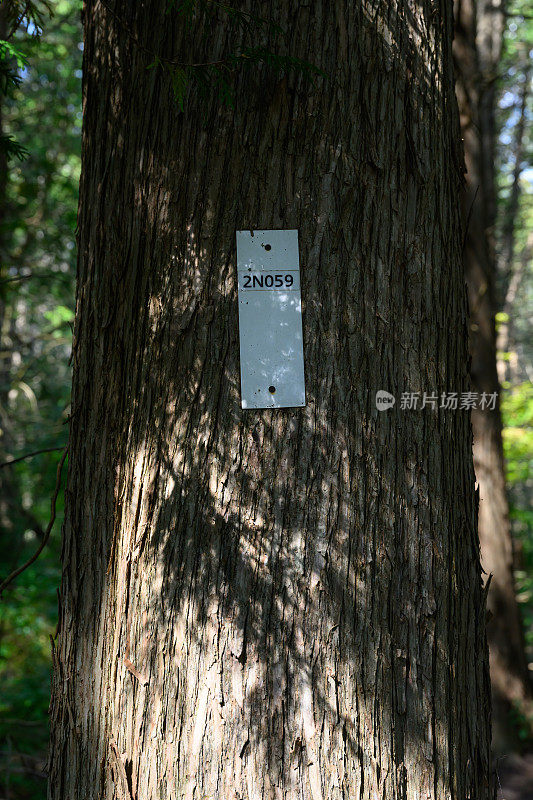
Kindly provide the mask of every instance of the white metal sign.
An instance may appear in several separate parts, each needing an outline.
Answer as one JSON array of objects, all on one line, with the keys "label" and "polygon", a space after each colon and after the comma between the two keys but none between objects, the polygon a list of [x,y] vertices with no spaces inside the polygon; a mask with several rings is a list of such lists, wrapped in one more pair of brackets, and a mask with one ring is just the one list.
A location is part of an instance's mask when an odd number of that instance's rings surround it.
[{"label": "white metal sign", "polygon": [[255,230],[251,231],[237,231],[237,251],[242,408],[272,408],[305,406],[305,395],[300,280],[297,230]]}]

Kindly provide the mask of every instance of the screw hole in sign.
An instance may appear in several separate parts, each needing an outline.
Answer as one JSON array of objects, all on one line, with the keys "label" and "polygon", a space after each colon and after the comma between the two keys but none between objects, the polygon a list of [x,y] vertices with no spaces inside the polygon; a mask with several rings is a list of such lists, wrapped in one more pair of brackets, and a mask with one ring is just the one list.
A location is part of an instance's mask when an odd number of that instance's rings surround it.
[{"label": "screw hole in sign", "polygon": [[276,390],[275,386],[272,385],[268,387],[268,391],[272,394],[274,394]]},{"label": "screw hole in sign", "polygon": [[271,246],[270,244],[266,244],[265,246],[265,250],[269,251],[271,250]]}]

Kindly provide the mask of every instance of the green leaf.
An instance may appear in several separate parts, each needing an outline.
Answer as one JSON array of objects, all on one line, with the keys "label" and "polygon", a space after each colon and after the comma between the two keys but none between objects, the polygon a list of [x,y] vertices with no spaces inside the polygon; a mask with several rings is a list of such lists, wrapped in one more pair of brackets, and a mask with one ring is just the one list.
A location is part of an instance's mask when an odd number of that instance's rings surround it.
[{"label": "green leaf", "polygon": [[19,69],[22,69],[28,64],[28,57],[11,42],[4,40],[0,40],[0,59],[5,60],[10,59],[14,59]]},{"label": "green leaf", "polygon": [[8,158],[14,157],[21,161],[27,158],[29,154],[28,150],[16,140],[13,136],[5,134],[0,134],[0,150],[4,152]]},{"label": "green leaf", "polygon": [[185,93],[190,81],[190,78],[188,70],[177,66],[169,68],[173,93],[178,105],[180,111],[184,112],[184,105]]}]

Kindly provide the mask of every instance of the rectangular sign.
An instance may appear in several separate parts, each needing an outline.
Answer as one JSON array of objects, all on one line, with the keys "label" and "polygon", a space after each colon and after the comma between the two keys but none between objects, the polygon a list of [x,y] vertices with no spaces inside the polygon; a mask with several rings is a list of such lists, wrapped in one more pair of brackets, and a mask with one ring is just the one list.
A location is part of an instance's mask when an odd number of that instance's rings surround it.
[{"label": "rectangular sign", "polygon": [[305,394],[298,238],[298,230],[255,230],[251,231],[237,231],[237,255],[241,380],[241,408],[273,408],[305,406]]}]

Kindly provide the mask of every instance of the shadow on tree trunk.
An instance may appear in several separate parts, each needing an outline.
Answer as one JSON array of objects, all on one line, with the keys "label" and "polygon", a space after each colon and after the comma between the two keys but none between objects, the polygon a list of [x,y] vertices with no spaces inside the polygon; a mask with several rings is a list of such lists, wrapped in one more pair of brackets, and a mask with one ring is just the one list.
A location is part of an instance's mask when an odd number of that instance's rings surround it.
[{"label": "shadow on tree trunk", "polygon": [[[63,605],[52,702],[51,798],[210,798],[461,798],[489,799],[489,691],[469,415],[432,407],[410,412],[398,407],[402,391],[434,393],[467,389],[466,319],[458,196],[462,167],[452,76],[450,9],[434,15],[393,3],[371,10],[339,6],[335,16],[318,3],[296,10],[284,2],[275,7],[295,57],[320,55],[331,80],[314,90],[295,77],[275,78],[263,70],[239,77],[234,111],[190,100],[178,115],[165,84],[145,67],[144,56],[98,4],[86,14],[84,165],[81,189],[78,306],[74,351],[75,370],[63,563]],[[240,408],[235,247],[235,229],[299,228],[308,405],[302,410],[244,411]],[[227,34],[198,20],[188,31],[155,2],[134,11],[140,33],[158,20],[153,39],[171,56],[217,59]],[[385,388],[399,399],[392,411],[377,412],[373,397]]]}]

